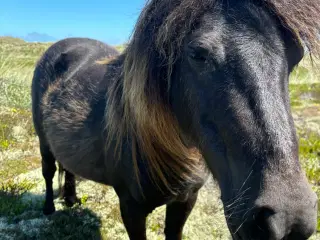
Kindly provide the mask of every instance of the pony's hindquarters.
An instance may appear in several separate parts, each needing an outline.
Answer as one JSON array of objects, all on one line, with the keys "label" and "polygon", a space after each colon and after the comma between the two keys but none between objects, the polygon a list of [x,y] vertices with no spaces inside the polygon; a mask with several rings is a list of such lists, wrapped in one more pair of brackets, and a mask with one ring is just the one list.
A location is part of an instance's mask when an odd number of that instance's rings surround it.
[{"label": "pony's hindquarters", "polygon": [[[44,213],[47,214],[54,212],[52,181],[56,170],[55,159],[57,158],[66,169],[66,180],[70,179],[74,183],[74,172],[89,179],[102,181],[104,168],[101,151],[100,134],[101,119],[104,111],[100,107],[95,107],[96,111],[101,112],[100,115],[95,112],[92,106],[101,106],[100,102],[105,99],[98,96],[104,96],[99,90],[105,91],[103,84],[105,69],[93,62],[99,59],[110,55],[115,55],[116,51],[104,44],[95,40],[80,38],[70,38],[58,42],[52,45],[43,55],[36,66],[32,82],[32,114],[34,126],[40,142],[40,150],[42,158],[42,165],[43,175],[46,182],[46,199],[44,207]],[[74,184],[69,189],[68,197],[76,200]],[[99,127],[93,129],[92,124]],[[94,170],[98,168],[99,174]],[[97,159],[101,160],[99,165]],[[105,106],[102,101],[102,108]]]}]

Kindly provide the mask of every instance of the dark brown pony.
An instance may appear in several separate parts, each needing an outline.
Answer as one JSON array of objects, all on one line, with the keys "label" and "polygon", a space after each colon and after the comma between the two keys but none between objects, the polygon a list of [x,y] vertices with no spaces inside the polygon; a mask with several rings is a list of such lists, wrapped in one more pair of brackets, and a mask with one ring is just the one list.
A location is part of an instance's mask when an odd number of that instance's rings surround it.
[{"label": "dark brown pony", "polygon": [[64,196],[68,206],[77,202],[74,174],[102,183],[113,186],[119,198],[123,222],[131,239],[146,239],[145,226],[146,216],[160,205],[167,204],[165,234],[167,239],[181,239],[183,227],[196,201],[198,192],[207,178],[207,167],[219,184],[228,225],[233,239],[307,239],[315,230],[317,215],[317,198],[312,191],[300,166],[298,156],[298,144],[290,108],[288,81],[290,73],[302,58],[304,53],[302,43],[315,55],[319,54],[320,5],[318,0],[174,0],[154,0],[148,2],[141,14],[132,37],[124,53],[120,54],[109,46],[91,39],[73,38],[63,40],[50,47],[40,60],[35,70],[32,87],[32,102],[34,123],[40,142],[44,178],[46,182],[46,200],[43,213],[50,214],[54,212],[52,181],[56,168],[55,160],[66,170]]}]

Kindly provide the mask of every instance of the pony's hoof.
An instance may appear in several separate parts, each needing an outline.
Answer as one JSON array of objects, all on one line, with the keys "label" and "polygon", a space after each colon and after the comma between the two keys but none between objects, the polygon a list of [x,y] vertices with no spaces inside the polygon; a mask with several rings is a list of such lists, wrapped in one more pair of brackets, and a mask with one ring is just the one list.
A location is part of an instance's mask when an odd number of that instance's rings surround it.
[{"label": "pony's hoof", "polygon": [[54,213],[55,211],[55,206],[53,205],[49,206],[44,206],[43,210],[43,214],[46,215],[50,215]]},{"label": "pony's hoof", "polygon": [[81,204],[81,203],[80,199],[75,196],[67,196],[69,197],[64,197],[65,205],[68,207],[72,207],[76,204],[82,205]]}]

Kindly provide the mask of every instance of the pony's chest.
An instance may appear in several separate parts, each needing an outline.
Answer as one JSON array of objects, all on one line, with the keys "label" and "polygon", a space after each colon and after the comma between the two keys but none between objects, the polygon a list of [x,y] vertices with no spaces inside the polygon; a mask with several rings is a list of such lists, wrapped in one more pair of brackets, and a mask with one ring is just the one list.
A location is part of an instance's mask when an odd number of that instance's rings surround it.
[{"label": "pony's chest", "polygon": [[173,202],[177,201],[182,202],[186,201],[195,189],[199,189],[204,184],[204,180],[199,181],[199,183],[191,183],[185,182],[184,184],[180,182],[178,183],[171,182],[175,185],[178,190],[179,194],[174,194],[167,190],[164,186],[160,184],[155,182],[151,177],[147,165],[143,162],[138,162],[139,170],[139,179],[135,176],[133,172],[133,168],[131,168],[132,173],[131,176],[133,176],[131,179],[127,178],[127,186],[130,186],[130,191],[133,197],[139,202],[147,202],[152,203],[153,206],[156,207]]}]

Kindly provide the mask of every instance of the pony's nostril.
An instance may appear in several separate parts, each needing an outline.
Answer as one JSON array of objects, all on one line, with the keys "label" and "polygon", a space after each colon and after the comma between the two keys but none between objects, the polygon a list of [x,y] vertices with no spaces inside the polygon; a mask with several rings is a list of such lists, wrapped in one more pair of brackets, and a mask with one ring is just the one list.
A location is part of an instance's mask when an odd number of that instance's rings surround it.
[{"label": "pony's nostril", "polygon": [[256,222],[264,222],[271,216],[275,214],[275,211],[272,209],[268,207],[260,207],[258,208],[257,208],[255,212],[257,213],[254,214],[254,218]]},{"label": "pony's nostril", "polygon": [[256,209],[254,216],[254,219],[259,226],[262,227],[266,227],[267,221],[269,218],[270,217],[275,214],[275,212],[272,208],[263,206],[265,207],[260,207]]},{"label": "pony's nostril", "polygon": [[285,231],[283,223],[281,220],[281,215],[272,208],[269,206],[258,206],[254,211],[253,219],[254,221],[254,225],[252,226],[255,230],[254,229],[255,234],[254,234],[259,240],[263,235],[263,239],[272,239],[285,240]]}]

